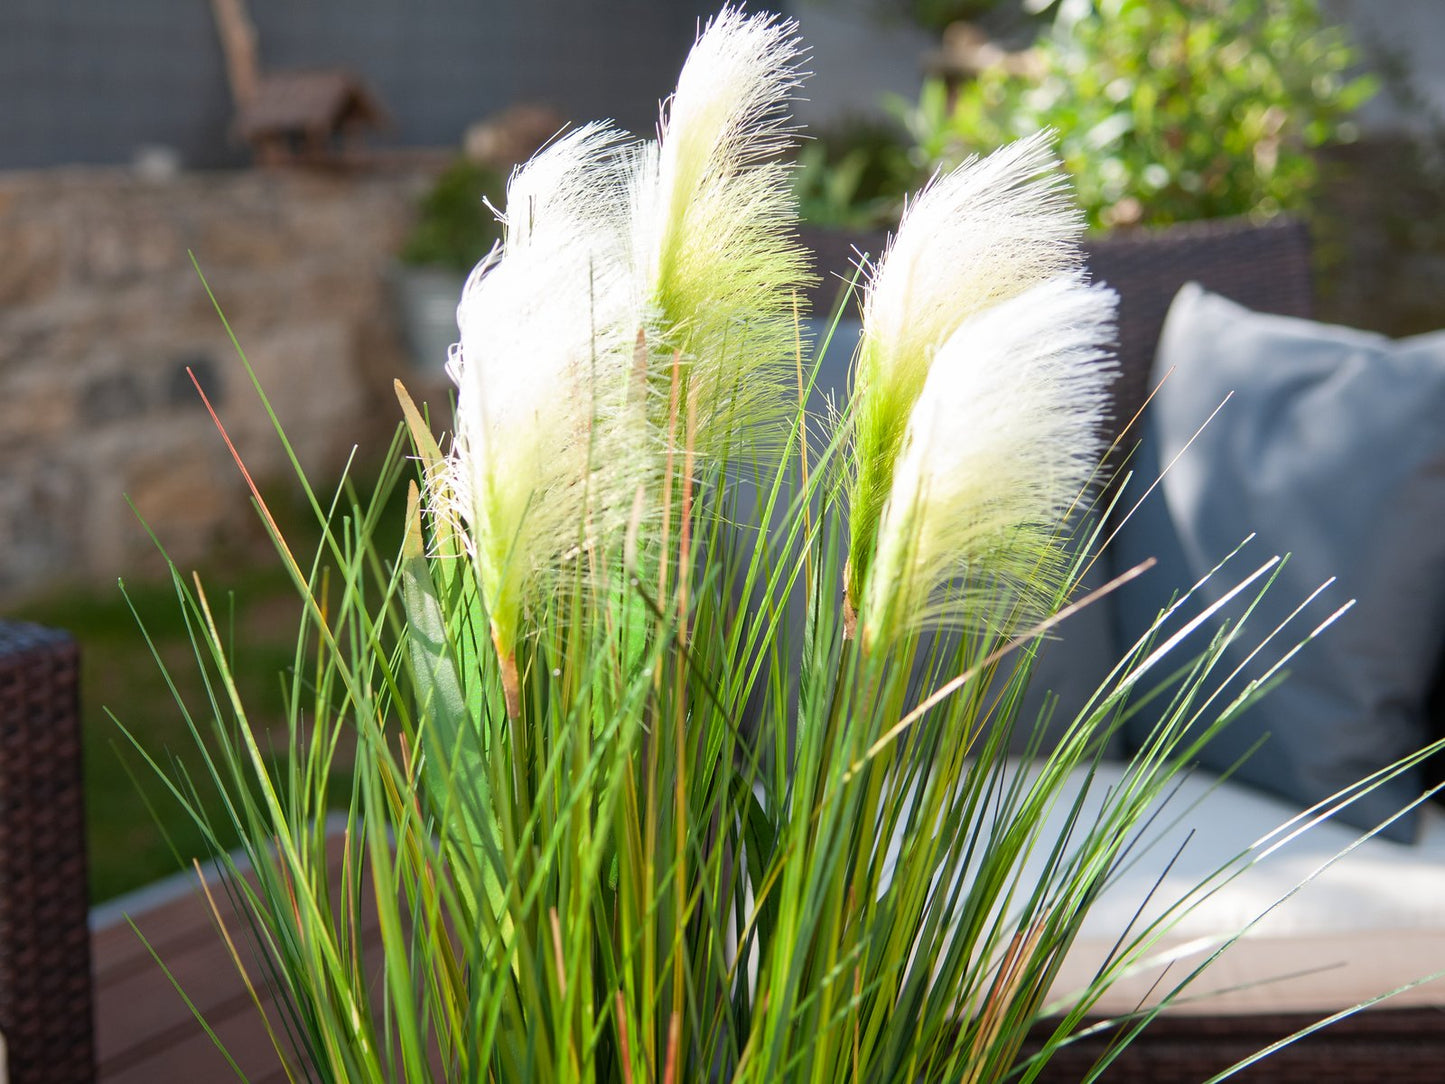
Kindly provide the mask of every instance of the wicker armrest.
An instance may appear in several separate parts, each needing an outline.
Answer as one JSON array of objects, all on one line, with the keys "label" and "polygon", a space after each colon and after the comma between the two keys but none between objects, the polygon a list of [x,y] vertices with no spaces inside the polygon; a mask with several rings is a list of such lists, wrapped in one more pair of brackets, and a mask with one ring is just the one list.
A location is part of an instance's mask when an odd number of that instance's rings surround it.
[{"label": "wicker armrest", "polygon": [[[1445,1012],[1430,1008],[1404,1009],[1375,1008],[1346,1018],[1276,1051],[1230,1079],[1252,1084],[1436,1084],[1445,1054]],[[1109,1084],[1198,1084],[1269,1046],[1318,1023],[1321,1015],[1300,1013],[1239,1016],[1161,1016],[1111,1061],[1102,1079]],[[1111,1052],[1117,1034],[1111,1028],[1064,1047],[1037,1079],[1043,1084],[1075,1084]],[[1054,1025],[1047,1021],[1037,1029],[1031,1049],[1036,1048]]]},{"label": "wicker armrest", "polygon": [[1191,281],[1258,311],[1300,317],[1313,315],[1310,235],[1303,222],[1283,217],[1262,225],[1239,219],[1197,222],[1163,229],[1091,235],[1086,243],[1092,278],[1113,288],[1120,296],[1118,335],[1119,377],[1115,384],[1114,425],[1125,426],[1142,407],[1152,389],[1154,356],[1166,315],[1180,287]]},{"label": "wicker armrest", "polygon": [[14,1084],[93,1081],[94,1077],[92,1006],[78,680],[78,649],[67,634],[17,622],[0,621],[0,1027],[8,1043],[8,1068]]}]

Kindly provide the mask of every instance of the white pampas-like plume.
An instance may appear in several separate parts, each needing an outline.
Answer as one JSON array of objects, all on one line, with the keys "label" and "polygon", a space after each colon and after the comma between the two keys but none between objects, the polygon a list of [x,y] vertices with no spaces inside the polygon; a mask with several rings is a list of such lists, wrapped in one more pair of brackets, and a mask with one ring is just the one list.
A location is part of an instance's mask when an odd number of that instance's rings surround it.
[{"label": "white pampas-like plume", "polygon": [[948,174],[935,179],[911,201],[868,286],[864,309],[864,378],[883,382],[900,381],[921,387],[930,355],[966,317],[1082,263],[1078,243],[1084,224],[1050,147],[1051,133],[1041,132],[1003,147],[984,159],[972,158]]},{"label": "white pampas-like plume", "polygon": [[879,526],[877,550],[868,581],[863,612],[863,642],[869,646],[938,615],[929,604],[939,586],[962,577],[961,598],[951,599],[952,611],[963,623],[996,624],[1000,613],[1020,601],[1027,612],[1030,593],[1053,589],[1049,574],[1060,571],[1055,534],[1062,518],[1087,484],[1101,453],[1099,433],[1113,367],[1106,362],[1118,297],[1106,288],[1087,285],[1080,273],[1059,276],[969,318],[940,348],[910,416]]},{"label": "white pampas-like plume", "polygon": [[514,174],[507,188],[504,243],[472,271],[457,309],[461,338],[448,369],[458,388],[457,435],[447,475],[433,491],[434,501],[451,505],[465,522],[504,672],[511,680],[508,709],[514,709],[515,675],[505,673],[514,660],[522,612],[537,576],[558,568],[587,541],[583,534],[605,528],[599,519],[631,502],[631,475],[645,466],[625,404],[637,319],[629,266],[625,175],[618,152],[619,133],[604,126],[590,124],[557,141]]},{"label": "white pampas-like plume", "polygon": [[785,400],[777,392],[793,368],[792,296],[807,281],[805,256],[792,232],[796,217],[788,166],[775,159],[792,142],[786,103],[799,83],[800,44],[793,21],[726,8],[707,25],[688,56],[659,129],[659,140],[636,149],[632,164],[631,203],[634,257],[641,306],[651,314],[648,341],[658,373],[680,352],[685,394],[697,403],[696,449],[706,455],[737,428],[771,418]]},{"label": "white pampas-like plume", "polygon": [[1044,132],[1004,147],[983,159],[972,158],[948,174],[936,178],[908,205],[899,227],[870,278],[863,306],[863,327],[855,376],[854,451],[855,475],[850,504],[851,530],[847,590],[849,607],[857,605],[874,549],[874,532],[890,487],[907,420],[927,378],[937,350],[966,318],[1083,263],[1079,245],[1083,224]]}]

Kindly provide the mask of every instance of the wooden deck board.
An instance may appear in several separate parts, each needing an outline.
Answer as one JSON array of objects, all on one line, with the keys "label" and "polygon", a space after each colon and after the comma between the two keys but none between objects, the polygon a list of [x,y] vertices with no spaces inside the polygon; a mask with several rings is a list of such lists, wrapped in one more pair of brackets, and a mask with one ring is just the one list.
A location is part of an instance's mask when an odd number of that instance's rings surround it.
[{"label": "wooden deck board", "polygon": [[[265,1024],[217,928],[207,900],[198,886],[192,891],[96,931],[92,936],[98,1075],[100,1084],[184,1084],[235,1079],[235,1074],[176,987],[177,982],[217,1035],[248,1080],[260,1083],[287,1080],[282,1062],[266,1032]],[[289,1052],[285,1021],[251,949],[246,925],[222,890],[213,885],[212,892],[278,1037]],[[367,951],[379,945],[379,930],[373,907],[362,918],[362,951],[375,960],[380,957]]]}]

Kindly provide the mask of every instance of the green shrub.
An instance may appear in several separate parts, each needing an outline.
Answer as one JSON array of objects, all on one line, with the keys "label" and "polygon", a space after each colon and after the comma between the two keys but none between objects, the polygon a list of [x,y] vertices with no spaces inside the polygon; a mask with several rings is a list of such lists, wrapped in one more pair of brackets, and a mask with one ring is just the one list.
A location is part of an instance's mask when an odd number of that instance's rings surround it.
[{"label": "green shrub", "polygon": [[921,27],[940,31],[954,21],[977,19],[1002,6],[1001,0],[893,0],[891,6],[899,9]]},{"label": "green shrub", "polygon": [[1037,43],[1037,71],[1026,77],[992,70],[962,89],[951,104],[941,84],[929,84],[907,121],[921,157],[943,166],[1046,127],[1058,130],[1061,153],[1092,226],[1154,225],[1234,215],[1265,217],[1304,207],[1317,176],[1312,148],[1353,137],[1349,114],[1375,91],[1374,79],[1350,75],[1358,56],[1344,29],[1324,24],[1316,0],[1061,0],[1052,26]]},{"label": "green shrub", "polygon": [[870,119],[850,120],[804,144],[798,152],[795,185],[801,218],[813,225],[854,231],[896,226],[906,193],[917,187],[923,178],[911,158],[905,134],[896,124]]},{"label": "green shrub", "polygon": [[470,270],[501,237],[501,227],[484,201],[500,206],[505,198],[503,178],[495,171],[464,159],[458,159],[443,172],[421,203],[418,221],[400,253],[404,262],[415,265],[437,265],[460,271]]}]

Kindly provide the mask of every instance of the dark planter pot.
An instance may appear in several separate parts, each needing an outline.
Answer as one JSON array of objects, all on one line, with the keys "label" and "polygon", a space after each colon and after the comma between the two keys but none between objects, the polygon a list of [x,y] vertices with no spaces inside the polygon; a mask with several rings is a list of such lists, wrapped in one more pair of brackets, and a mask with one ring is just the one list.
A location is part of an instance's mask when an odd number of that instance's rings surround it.
[{"label": "dark planter pot", "polygon": [[1282,217],[1263,224],[1236,218],[1182,224],[1165,228],[1118,231],[1090,236],[1084,241],[1092,280],[1111,286],[1120,294],[1118,334],[1119,378],[1115,384],[1114,425],[1126,425],[1142,407],[1151,389],[1152,362],[1166,315],[1177,291],[1191,281],[1257,311],[1307,318],[1313,315],[1312,256],[1309,232],[1302,221]]}]

